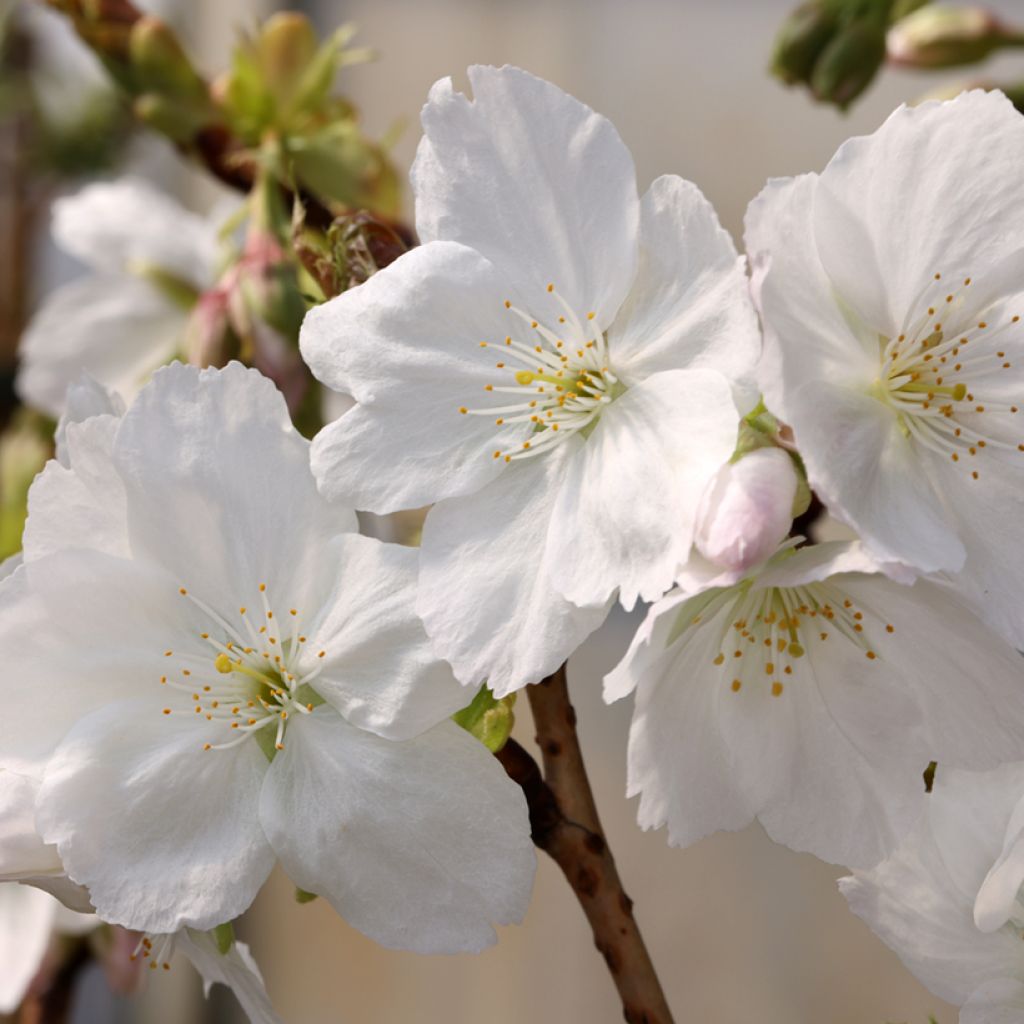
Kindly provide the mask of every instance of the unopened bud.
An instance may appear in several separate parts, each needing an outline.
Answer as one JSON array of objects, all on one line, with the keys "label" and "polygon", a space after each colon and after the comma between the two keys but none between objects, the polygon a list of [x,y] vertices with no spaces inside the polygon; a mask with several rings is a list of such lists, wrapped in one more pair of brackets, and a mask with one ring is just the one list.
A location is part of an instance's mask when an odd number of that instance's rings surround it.
[{"label": "unopened bud", "polygon": [[815,65],[810,84],[813,92],[819,100],[830,102],[844,110],[868,86],[883,63],[886,55],[885,30],[873,21],[865,20],[852,23],[832,40],[822,53]]},{"label": "unopened bud", "polygon": [[281,12],[274,15],[263,25],[258,42],[260,57],[266,84],[274,92],[290,92],[309,67],[317,53],[318,43],[314,28],[306,16],[296,12]]},{"label": "unopened bud", "polygon": [[133,112],[139,121],[175,142],[184,142],[190,140],[212,121],[212,113],[207,107],[155,93],[146,93],[137,97],[133,103]]},{"label": "unopened bud", "polygon": [[887,49],[890,60],[899,65],[920,68],[940,68],[974,63],[982,60],[1000,48],[1022,44],[1024,38],[1012,32],[991,12],[978,8],[947,8],[927,6],[906,17],[891,28],[887,36]]},{"label": "unopened bud", "polygon": [[838,22],[833,12],[815,0],[811,0],[794,10],[782,26],[776,38],[772,61],[772,72],[787,83],[804,82],[809,81],[817,59],[832,39],[838,27]]},{"label": "unopened bud", "polygon": [[140,18],[132,27],[129,48],[132,64],[137,80],[138,91],[155,93],[195,100],[206,99],[206,88],[171,29],[159,18],[147,15]]},{"label": "unopened bud", "polygon": [[702,555],[710,561],[729,570],[743,572],[756,566],[772,555],[790,530],[798,487],[798,476],[790,454],[776,447],[761,447],[722,467],[705,492],[698,512],[695,544]]}]

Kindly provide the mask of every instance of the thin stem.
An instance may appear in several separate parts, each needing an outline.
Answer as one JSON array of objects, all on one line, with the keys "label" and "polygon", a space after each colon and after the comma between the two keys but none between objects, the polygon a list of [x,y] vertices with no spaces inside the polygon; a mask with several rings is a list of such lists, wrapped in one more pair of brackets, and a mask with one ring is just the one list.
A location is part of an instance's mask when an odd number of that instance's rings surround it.
[{"label": "thin stem", "polygon": [[633,903],[624,890],[599,819],[576,731],[576,715],[569,699],[564,666],[541,683],[527,687],[544,768],[543,777],[535,760],[518,743],[510,740],[498,755],[508,775],[522,787],[529,807],[533,841],[559,865],[590,923],[597,949],[602,953],[620,996],[626,1021],[632,1024],[672,1024],[673,1019],[632,909]]}]

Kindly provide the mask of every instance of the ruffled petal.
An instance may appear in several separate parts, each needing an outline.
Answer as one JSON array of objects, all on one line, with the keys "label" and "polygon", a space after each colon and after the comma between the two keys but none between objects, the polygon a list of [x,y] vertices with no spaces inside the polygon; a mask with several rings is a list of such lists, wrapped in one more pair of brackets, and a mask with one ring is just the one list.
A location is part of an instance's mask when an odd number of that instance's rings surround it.
[{"label": "ruffled petal", "polygon": [[93,183],[74,195],[57,199],[53,208],[53,234],[59,246],[95,268],[106,272],[121,273],[137,269],[156,268],[176,276],[201,290],[213,284],[218,247],[216,225],[187,210],[169,196],[141,179],[125,178],[117,181]]},{"label": "ruffled petal", "polygon": [[632,157],[611,123],[555,86],[518,69],[475,66],[468,70],[473,99],[455,91],[449,78],[434,84],[422,115],[424,133],[412,173],[418,234],[423,241],[450,240],[472,247],[492,261],[528,301],[539,302],[552,282],[579,317],[592,310],[601,329],[609,327],[633,280],[637,261],[638,194]]},{"label": "ruffled petal", "polygon": [[186,323],[184,311],[143,280],[114,276],[89,276],[65,285],[50,294],[31,320],[21,339],[19,350],[21,362],[16,383],[19,396],[29,405],[56,417],[64,412],[66,391],[85,371],[105,386],[129,398],[135,395],[148,376],[176,353]]},{"label": "ruffled petal", "polygon": [[124,481],[133,556],[160,564],[184,587],[223,615],[236,613],[238,607],[259,605],[259,584],[265,583],[280,612],[282,604],[308,612],[315,608],[329,567],[323,564],[323,549],[335,535],[358,528],[352,508],[331,505],[318,492],[308,464],[308,444],[293,428],[284,399],[270,380],[234,362],[222,370],[203,370],[175,363],[159,372],[122,420],[114,448],[115,464]]},{"label": "ruffled petal", "polygon": [[246,944],[235,941],[228,952],[222,954],[210,934],[184,929],[174,937],[174,949],[188,958],[202,978],[206,998],[215,984],[223,984],[231,990],[252,1024],[283,1024],[274,1011],[255,960]]},{"label": "ruffled petal", "polygon": [[33,483],[28,496],[28,514],[23,533],[23,548],[26,559],[33,560],[69,548],[92,550],[124,558],[130,557],[123,483],[112,462],[112,448],[119,421],[112,415],[99,415],[81,422],[66,424],[62,451],[67,465],[52,459]]},{"label": "ruffled petal", "polygon": [[325,709],[292,724],[286,749],[276,757],[267,776],[260,807],[261,820],[286,872],[299,887],[324,896],[348,922],[384,946],[424,953],[479,951],[496,940],[492,924],[519,922],[527,908],[535,864],[524,797],[486,748],[452,723],[445,723],[412,740],[391,742],[350,726],[334,712]]},{"label": "ruffled petal", "polygon": [[522,335],[522,322],[505,308],[505,300],[517,302],[515,293],[490,262],[465,246],[439,242],[416,248],[360,286],[310,311],[303,324],[299,345],[314,374],[328,386],[353,395],[359,404],[320,432],[313,444],[312,465],[321,488],[330,497],[342,497],[360,509],[382,513],[418,507],[450,496],[472,492],[495,477],[505,464],[493,458],[493,449],[516,445],[531,432],[533,424],[523,423],[499,429],[491,415],[480,415],[475,411],[506,406],[510,397],[487,389],[514,383],[503,363],[504,338]]},{"label": "ruffled petal", "polygon": [[[937,274],[982,277],[982,271],[1019,247],[1024,219],[1024,199],[1016,185],[1017,169],[1024,158],[1024,125],[1010,101],[1000,92],[975,90],[946,103],[932,102],[898,108],[874,134],[849,140],[836,153],[820,178],[820,194],[815,200],[815,235],[823,263],[840,297],[877,329],[890,336],[911,312],[923,288]],[[997,151],[990,146],[993,138],[1001,139]]]},{"label": "ruffled petal", "polygon": [[44,841],[55,843],[70,877],[89,889],[95,909],[104,920],[142,931],[168,934],[186,926],[206,930],[237,917],[248,907],[275,862],[258,820],[257,805],[268,762],[255,742],[245,742],[231,749],[203,750],[205,742],[223,740],[223,724],[184,714],[163,715],[151,701],[122,701],[108,705],[78,722],[49,761],[37,801],[37,824]]},{"label": "ruffled petal", "polygon": [[[308,670],[317,668],[317,651],[326,650],[320,672],[311,685],[353,725],[392,739],[406,739],[438,724],[468,702],[467,692],[455,679],[449,666],[435,656],[415,610],[418,550],[351,534],[335,541],[337,585],[325,602],[323,617],[312,627],[304,651],[309,652]],[[299,661],[297,675],[308,666]]]},{"label": "ruffled petal", "polygon": [[618,587],[621,603],[630,610],[638,599],[657,600],[671,587],[677,568],[686,561],[694,536],[697,509],[707,485],[734,451],[739,420],[727,379],[713,370],[673,370],[655,374],[619,397],[602,414],[591,436],[567,465],[553,510],[548,542],[553,581],[564,597],[581,606],[604,604]]},{"label": "ruffled petal", "polygon": [[417,606],[436,653],[451,664],[459,681],[473,687],[485,681],[499,697],[550,675],[606,617],[608,605],[581,609],[561,596],[554,585],[562,553],[548,545],[548,534],[559,483],[581,442],[572,437],[544,455],[513,464],[501,477],[471,497],[442,501],[427,515],[421,546],[421,570]]},{"label": "ruffled petal", "polygon": [[758,392],[753,376],[760,350],[760,332],[749,294],[745,260],[737,254],[732,238],[720,225],[714,209],[696,186],[674,175],[656,178],[641,201],[640,260],[635,283],[607,335],[617,372],[629,385],[664,370],[707,367],[724,375],[734,386],[738,404],[745,413],[756,404]]}]

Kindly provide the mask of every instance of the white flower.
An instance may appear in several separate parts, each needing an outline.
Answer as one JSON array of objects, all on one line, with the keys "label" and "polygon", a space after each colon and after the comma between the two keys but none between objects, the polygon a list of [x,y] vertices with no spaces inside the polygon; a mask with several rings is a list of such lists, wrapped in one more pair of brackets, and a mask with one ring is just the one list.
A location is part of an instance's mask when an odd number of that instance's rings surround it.
[{"label": "white flower", "polygon": [[1016,652],[943,587],[926,579],[909,586],[886,578],[856,544],[834,543],[781,551],[762,571],[734,586],[712,586],[670,595],[652,608],[624,660],[606,679],[606,699],[615,700],[638,688],[628,756],[628,795],[640,795],[639,822],[646,829],[667,824],[671,844],[684,846],[718,829],[738,829],[757,818],[774,840],[834,862],[859,866],[872,865],[892,849],[922,808],[924,768],[932,761],[986,769],[1024,754],[1024,668]]},{"label": "white flower", "polygon": [[97,926],[99,922],[92,915],[75,913],[67,909],[51,895],[36,888],[12,883],[0,883],[0,1014],[11,1014],[24,999],[31,982],[41,967],[52,934],[56,930],[66,934],[80,934]]},{"label": "white flower", "polygon": [[91,184],[73,196],[59,199],[54,204],[52,231],[57,244],[87,265],[92,272],[57,289],[44,300],[22,337],[17,387],[24,402],[57,417],[64,411],[65,390],[85,372],[130,400],[148,376],[179,351],[189,311],[199,292],[215,284],[219,241],[216,222],[196,215],[140,179],[127,178],[115,182]]},{"label": "white flower", "polygon": [[416,551],[359,537],[354,514],[319,497],[308,467],[308,444],[292,429],[282,397],[265,378],[234,363],[222,372],[173,365],[158,372],[122,419],[108,413],[66,425],[69,468],[51,461],[33,487],[24,539],[25,564],[0,584],[0,633],[5,659],[0,747],[4,759],[46,763],[36,805],[36,826],[106,921],[156,933],[209,929],[243,912],[278,859],[299,887],[325,896],[348,921],[383,944],[424,951],[479,949],[494,939],[490,922],[518,920],[528,899],[534,860],[523,796],[485,749],[448,719],[466,697],[446,666],[434,659],[414,609]]},{"label": "white flower", "polygon": [[845,142],[823,173],[771,182],[747,212],[747,240],[766,337],[761,379],[768,408],[792,426],[811,484],[834,513],[851,525],[879,558],[912,565],[925,572],[962,569],[956,583],[978,603],[983,614],[1018,646],[1024,645],[1024,440],[1024,196],[1018,171],[1024,158],[1024,121],[1003,95],[971,91],[952,101],[898,109],[874,135]]},{"label": "white flower", "polygon": [[549,674],[601,622],[616,589],[624,605],[662,595],[691,548],[697,504],[707,482],[734,450],[739,416],[734,401],[753,404],[749,375],[760,344],[742,263],[706,200],[694,186],[676,177],[660,177],[639,200],[631,156],[609,122],[553,86],[514,68],[471,67],[472,102],[446,79],[434,85],[423,114],[424,134],[413,171],[417,232],[424,243],[355,289],[308,313],[299,342],[316,377],[359,403],[315,440],[312,466],[326,495],[347,494],[358,508],[381,513],[438,502],[427,518],[423,539],[419,608],[436,647],[467,685],[485,678],[499,695]]},{"label": "white flower", "polygon": [[799,483],[791,456],[780,448],[766,447],[749,452],[737,460],[724,465],[709,485],[698,510],[695,544],[698,551],[716,565],[742,574],[767,560],[785,539],[793,522],[793,507]]},{"label": "white flower", "polygon": [[938,767],[926,813],[890,858],[873,869],[841,880],[839,884],[851,907],[900,957],[908,968],[936,995],[961,1007],[960,1024],[1016,1024],[1024,1019],[1024,910],[1021,888],[1024,878],[1021,833],[1024,822],[1024,764],[1016,762],[982,774]]}]

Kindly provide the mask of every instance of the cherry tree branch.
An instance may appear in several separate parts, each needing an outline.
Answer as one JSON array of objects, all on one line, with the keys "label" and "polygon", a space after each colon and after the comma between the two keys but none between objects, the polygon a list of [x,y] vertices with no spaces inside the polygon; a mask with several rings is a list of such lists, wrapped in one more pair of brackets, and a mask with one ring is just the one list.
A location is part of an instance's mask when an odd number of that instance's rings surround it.
[{"label": "cherry tree branch", "polygon": [[509,776],[522,788],[528,803],[533,841],[556,862],[567,879],[592,928],[595,945],[604,958],[620,996],[626,1021],[630,1024],[672,1024],[673,1019],[632,909],[632,901],[624,890],[599,819],[576,731],[576,716],[568,695],[565,666],[539,684],[526,687],[543,760],[543,773],[531,755],[512,739],[497,755]]}]

